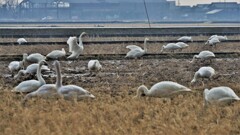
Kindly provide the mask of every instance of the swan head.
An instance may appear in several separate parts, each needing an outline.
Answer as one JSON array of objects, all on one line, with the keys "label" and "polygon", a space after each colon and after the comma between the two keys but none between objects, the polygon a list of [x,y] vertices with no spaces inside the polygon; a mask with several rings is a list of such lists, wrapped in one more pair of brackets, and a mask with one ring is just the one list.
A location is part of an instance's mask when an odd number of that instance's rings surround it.
[{"label": "swan head", "polygon": [[163,45],[161,50],[160,53],[162,53],[166,46],[167,45]]},{"label": "swan head", "polygon": [[145,41],[149,41],[149,38],[145,38]]},{"label": "swan head", "polygon": [[88,34],[86,32],[82,32],[80,36],[81,38],[82,36]]},{"label": "swan head", "polygon": [[44,60],[42,60],[38,63],[41,65],[48,65],[48,63]]},{"label": "swan head", "polygon": [[227,36],[224,36],[224,39],[227,40],[228,40]]},{"label": "swan head", "polygon": [[146,91],[148,90],[146,86],[144,85],[140,85],[142,86],[139,86],[137,90],[137,95],[133,98],[140,98],[142,96],[146,96]]}]

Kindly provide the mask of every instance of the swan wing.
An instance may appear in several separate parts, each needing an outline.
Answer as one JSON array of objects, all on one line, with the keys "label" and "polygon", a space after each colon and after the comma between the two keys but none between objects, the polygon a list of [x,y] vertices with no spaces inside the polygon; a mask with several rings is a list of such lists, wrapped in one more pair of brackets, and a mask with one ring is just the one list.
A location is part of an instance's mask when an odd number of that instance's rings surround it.
[{"label": "swan wing", "polygon": [[79,95],[83,95],[86,94],[87,91],[80,87],[75,85],[68,85],[60,87],[60,90],[58,90],[62,93],[60,94],[65,94],[66,95],[74,93]]},{"label": "swan wing", "polygon": [[21,92],[25,93],[28,92],[32,92],[38,89],[41,85],[39,81],[35,80],[27,80],[29,81],[24,81],[19,84],[19,85],[15,87],[13,91],[16,92]]},{"label": "swan wing", "polygon": [[143,56],[145,53],[141,48],[141,50],[139,49],[134,49],[130,51],[129,51],[125,57],[128,58],[135,58]]},{"label": "swan wing", "polygon": [[129,45],[125,47],[131,50],[137,50],[135,49],[139,50],[142,50],[142,48],[138,46],[134,45]]},{"label": "swan wing", "polygon": [[67,43],[69,46],[69,52],[73,52],[72,53],[77,50],[78,50],[79,46],[77,43],[77,38],[75,37],[70,37],[67,42]]}]

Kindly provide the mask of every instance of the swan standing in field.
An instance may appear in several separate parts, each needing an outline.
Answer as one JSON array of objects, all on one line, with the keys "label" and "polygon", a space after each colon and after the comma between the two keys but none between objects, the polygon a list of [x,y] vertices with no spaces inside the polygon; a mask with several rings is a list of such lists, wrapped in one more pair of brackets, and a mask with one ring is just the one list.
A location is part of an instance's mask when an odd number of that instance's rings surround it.
[{"label": "swan standing in field", "polygon": [[240,100],[240,99],[231,88],[223,86],[219,86],[221,87],[215,87],[209,90],[207,89],[205,89],[203,93],[204,97],[205,104],[203,105],[207,106],[208,104],[221,103],[229,103],[231,102]]},{"label": "swan standing in field", "polygon": [[[22,74],[26,75],[24,74],[29,74],[34,75],[37,71],[37,67],[38,69],[39,64],[33,64],[29,65],[26,69],[27,70],[20,70],[17,75],[14,76],[14,79],[18,79]],[[41,68],[42,71],[50,71],[50,70],[47,66],[43,65]]]},{"label": "swan standing in field", "polygon": [[46,61],[40,61],[39,65],[38,63],[37,74],[37,80],[29,80],[21,82],[21,83],[12,90],[14,92],[26,93],[27,92],[32,92],[36,90],[43,85],[47,83],[45,81],[42,77],[41,73],[41,69],[42,65],[47,64]]},{"label": "swan standing in field", "polygon": [[[195,73],[193,80],[192,79],[191,84],[196,82],[198,78],[206,78],[211,79],[214,74],[215,76],[215,70],[211,67],[202,67],[196,72]],[[202,83],[204,87],[203,79],[202,82]]]},{"label": "swan standing in field", "polygon": [[102,68],[102,66],[98,60],[90,60],[88,63],[88,68],[90,72],[94,71],[98,71],[97,72],[101,70]]},{"label": "swan standing in field", "polygon": [[190,63],[192,63],[196,60],[194,59],[203,59],[204,60],[208,59],[212,60],[210,59],[215,57],[215,54],[213,52],[209,51],[201,51],[198,55],[194,55],[193,59],[192,60]]},{"label": "swan standing in field", "polygon": [[65,57],[66,53],[64,48],[61,49],[63,50],[55,50],[46,55],[46,58],[55,59],[55,60],[60,58]]},{"label": "swan standing in field", "polygon": [[215,46],[216,48],[216,44],[221,42],[219,40],[219,39],[215,37],[211,39],[206,42],[205,45],[209,44],[211,46]]},{"label": "swan standing in field", "polygon": [[188,47],[189,47],[189,45],[183,42],[178,42],[175,44],[181,47],[180,50],[181,52],[183,48],[184,49]]},{"label": "swan standing in field", "polygon": [[90,92],[86,90],[81,87],[74,85],[69,85],[63,86],[62,83],[62,79],[60,69],[60,65],[59,61],[55,61],[54,64],[56,68],[57,77],[56,86],[58,94],[62,96],[66,99],[72,99],[79,100],[83,98],[95,98],[95,96],[90,93]]},{"label": "swan standing in field", "polygon": [[26,43],[27,43],[27,40],[23,38],[19,38],[17,41],[19,45]]},{"label": "swan standing in field", "polygon": [[170,97],[170,96],[184,92],[188,92],[192,90],[188,88],[175,82],[167,81],[164,81],[157,83],[151,87],[150,91],[146,86],[142,85],[138,88],[137,92],[137,96],[136,94],[135,98],[140,98],[140,96],[144,94],[145,95],[151,97],[159,97],[161,98],[166,97]]},{"label": "swan standing in field", "polygon": [[125,48],[127,48],[131,50],[126,54],[125,58],[138,58],[144,55],[147,51],[147,41],[150,39],[146,38],[145,37],[144,44],[144,49],[141,48],[141,47],[134,45],[129,45]]},{"label": "swan standing in field", "polygon": [[193,42],[193,40],[191,36],[182,36],[184,37],[179,37],[181,38],[177,39],[178,41],[187,42]]},{"label": "swan standing in field", "polygon": [[82,36],[87,34],[84,32],[83,31],[79,37],[79,45],[77,42],[77,37],[70,37],[67,42],[67,43],[69,46],[69,52],[73,53],[66,59],[77,59],[82,52],[83,54],[83,49],[84,49],[82,40]]},{"label": "swan standing in field", "polygon": [[174,43],[168,43],[167,45],[163,45],[161,50],[160,52],[161,54],[164,50],[168,50],[171,51],[173,54],[175,50],[180,49],[181,49],[181,46]]}]

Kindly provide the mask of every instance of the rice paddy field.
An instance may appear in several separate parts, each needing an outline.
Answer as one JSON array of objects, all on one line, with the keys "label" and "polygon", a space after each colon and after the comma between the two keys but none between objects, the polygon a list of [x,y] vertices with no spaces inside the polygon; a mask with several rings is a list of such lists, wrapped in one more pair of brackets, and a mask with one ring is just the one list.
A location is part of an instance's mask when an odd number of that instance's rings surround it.
[{"label": "rice paddy field", "polygon": [[[87,67],[88,60],[81,60],[81,55],[79,59],[70,63],[67,61],[60,61],[61,65],[61,71],[63,75],[63,84],[74,84],[83,87],[97,97],[94,99],[86,99],[76,102],[59,99],[43,99],[37,98],[29,100],[26,105],[21,104],[25,94],[18,94],[10,92],[14,87],[23,80],[27,80],[27,77],[23,77],[18,80],[14,80],[10,75],[8,68],[9,61],[0,61],[0,126],[0,134],[23,135],[33,134],[40,135],[44,134],[55,135],[66,135],[70,134],[83,135],[112,135],[131,134],[135,135],[158,134],[180,135],[185,134],[213,135],[240,134],[240,103],[236,102],[225,106],[211,106],[206,109],[203,106],[203,89],[221,86],[226,86],[230,87],[235,91],[237,95],[240,95],[240,58],[216,58],[209,62],[196,61],[195,63],[190,63],[191,58],[179,59],[172,58],[168,59],[132,59],[110,60],[99,60],[103,67],[100,72],[90,76]],[[167,80],[177,82],[192,89],[192,92],[182,94],[174,96],[168,99],[162,98],[154,98],[142,97],[139,99],[133,99],[139,86],[143,84],[149,88],[153,85],[158,82]],[[6,46],[0,46],[0,54],[11,54],[34,53],[38,52],[45,55],[53,50],[64,48],[68,50],[67,44],[65,45],[42,45],[26,46],[22,45]],[[187,49],[181,51],[186,53],[197,52],[204,50],[211,50],[214,52],[239,52],[240,48],[239,42],[230,43],[228,42],[222,42],[215,48],[202,45],[205,43],[196,43],[192,42]],[[94,54],[123,54],[127,53],[126,44],[119,44],[115,45],[107,44],[101,45],[96,44],[85,46],[83,55]],[[216,74],[211,81],[204,80],[205,86],[199,81],[191,86],[190,83],[196,71],[203,66],[211,66],[216,70]],[[52,73],[43,73],[43,76],[47,83],[56,83],[55,74],[52,60],[47,62],[51,69]],[[143,40],[143,37],[131,37],[101,38],[86,37],[82,40],[124,40]],[[148,53],[159,53],[163,44],[157,43],[152,43],[148,45]],[[149,37],[150,40],[163,39],[175,39],[178,37]],[[43,39],[39,38],[34,40],[41,41],[53,41],[60,40],[64,41],[68,39]],[[2,42],[10,41],[15,42],[15,38],[0,38]],[[229,39],[239,39],[239,35],[229,36]],[[195,39],[206,39],[209,37],[203,36],[196,36]],[[143,46],[142,43],[137,45]]]}]

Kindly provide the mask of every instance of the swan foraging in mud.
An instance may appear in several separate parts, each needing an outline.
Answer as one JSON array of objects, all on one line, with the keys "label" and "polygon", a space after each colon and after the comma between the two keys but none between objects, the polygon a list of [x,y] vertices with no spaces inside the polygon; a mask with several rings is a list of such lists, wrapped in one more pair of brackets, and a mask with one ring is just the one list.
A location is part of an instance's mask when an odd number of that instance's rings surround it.
[{"label": "swan foraging in mud", "polygon": [[89,68],[90,72],[95,71],[100,71],[102,68],[102,66],[98,60],[90,60],[88,63],[88,70]]},{"label": "swan foraging in mud", "polygon": [[167,81],[163,81],[158,83],[157,83],[151,87],[150,91],[146,86],[142,85],[138,88],[137,93],[138,94],[134,97],[138,97],[138,98],[143,94],[150,97],[161,97],[159,98],[166,97],[170,97],[170,96],[184,92],[187,92],[192,90],[182,85],[175,82]]},{"label": "swan foraging in mud", "polygon": [[178,49],[182,49],[182,47],[181,46],[174,43],[168,43],[167,45],[163,45],[161,51],[160,52],[161,54],[164,50],[168,50],[174,53],[174,51]]},{"label": "swan foraging in mud", "polygon": [[196,59],[204,59],[202,60],[210,59],[215,57],[215,54],[213,52],[209,51],[201,51],[198,55],[194,55],[194,56],[191,62],[189,63],[193,63],[195,60]]},{"label": "swan foraging in mud", "polygon": [[215,87],[209,90],[207,89],[205,89],[203,93],[204,97],[205,104],[203,105],[207,106],[208,104],[221,103],[229,103],[231,102],[240,100],[240,99],[231,88],[223,86],[219,86],[221,87]]},{"label": "swan foraging in mud", "polygon": [[[39,64],[33,64],[29,65],[25,70],[20,70],[17,75],[14,76],[14,79],[18,79],[22,74],[26,75],[24,74],[29,74],[34,75],[37,71]],[[50,71],[50,70],[47,66],[43,65],[41,68],[41,71]]]},{"label": "swan foraging in mud", "polygon": [[87,32],[82,32],[80,36],[79,37],[79,45],[77,42],[77,37],[69,37],[68,41],[67,39],[67,43],[69,46],[69,52],[73,53],[66,59],[76,59],[80,56],[79,55],[83,53],[84,45],[83,47],[82,36],[87,34],[85,33]]},{"label": "swan foraging in mud", "polygon": [[209,44],[211,46],[215,46],[216,48],[216,44],[221,42],[220,41],[218,38],[215,37],[211,39],[206,42],[205,45]]},{"label": "swan foraging in mud", "polygon": [[39,53],[34,53],[29,55],[25,53],[23,55],[24,58],[23,59],[24,63],[39,63],[41,61],[46,59],[47,58]]},{"label": "swan foraging in mud", "polygon": [[41,68],[43,64],[47,64],[46,61],[42,61],[38,64],[37,73],[37,80],[29,80],[21,82],[21,83],[12,90],[14,92],[22,92],[20,93],[32,92],[36,90],[43,85],[46,84],[45,80],[42,78],[41,73]]},{"label": "swan foraging in mud", "polygon": [[145,37],[144,44],[144,49],[141,48],[141,47],[134,45],[129,45],[125,48],[127,48],[131,50],[126,54],[125,58],[137,58],[143,56],[147,51],[147,41],[150,39],[146,38]]},{"label": "swan foraging in mud", "polygon": [[66,56],[66,52],[64,48],[61,49],[63,50],[54,50],[48,54],[47,53],[46,57],[51,59],[55,59],[55,60]]},{"label": "swan foraging in mud", "polygon": [[181,38],[177,39],[178,41],[187,42],[193,42],[193,40],[191,36],[182,36],[184,37],[179,37]]},{"label": "swan foraging in mud", "polygon": [[[192,79],[191,84],[196,82],[198,78],[206,78],[211,79],[214,74],[215,76],[215,70],[211,67],[202,67],[196,72],[195,73],[193,80]],[[202,82],[203,86],[204,86],[203,80]]]},{"label": "swan foraging in mud", "polygon": [[19,38],[17,41],[19,45],[26,43],[27,43],[27,40],[23,38]]},{"label": "swan foraging in mud", "polygon": [[9,63],[8,68],[12,74],[13,76],[14,72],[15,72],[19,71],[23,66],[23,61],[13,61]]},{"label": "swan foraging in mud", "polygon": [[227,36],[223,36],[213,35],[207,40],[211,40],[212,38],[216,38],[220,41],[224,41],[228,40]]}]

